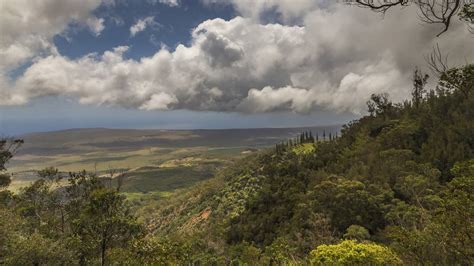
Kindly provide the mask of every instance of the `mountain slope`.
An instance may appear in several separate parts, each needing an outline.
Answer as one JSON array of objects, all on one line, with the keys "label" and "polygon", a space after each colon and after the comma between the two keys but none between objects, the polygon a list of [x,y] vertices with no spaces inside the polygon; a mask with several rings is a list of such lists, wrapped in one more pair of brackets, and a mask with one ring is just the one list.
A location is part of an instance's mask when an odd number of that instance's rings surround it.
[{"label": "mountain slope", "polygon": [[198,253],[210,256],[245,261],[247,252],[254,254],[253,261],[269,258],[277,262],[304,261],[310,251],[319,245],[335,243],[342,239],[368,240],[391,246],[407,264],[431,263],[438,264],[469,263],[474,260],[474,242],[469,239],[474,233],[474,66],[470,65],[463,68],[450,70],[442,76],[439,85],[435,90],[427,91],[423,88],[415,90],[411,101],[393,105],[385,95],[374,95],[369,103],[370,115],[346,125],[340,138],[316,142],[313,149],[303,152],[296,140],[277,149],[259,153],[246,158],[208,182],[169,199],[158,207],[148,207],[146,213],[153,213],[149,218],[149,226],[155,235],[172,237],[195,246]]}]

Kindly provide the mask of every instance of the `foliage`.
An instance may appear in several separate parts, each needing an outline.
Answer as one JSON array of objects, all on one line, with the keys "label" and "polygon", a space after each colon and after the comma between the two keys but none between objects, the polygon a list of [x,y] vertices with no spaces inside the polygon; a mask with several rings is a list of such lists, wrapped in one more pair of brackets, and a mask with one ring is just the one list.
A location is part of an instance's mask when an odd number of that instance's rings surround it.
[{"label": "foliage", "polygon": [[[122,247],[135,235],[140,234],[140,227],[131,214],[124,201],[125,197],[110,189],[105,188],[101,188],[91,192],[88,201],[82,204],[76,212],[72,213],[71,218],[71,229],[74,235],[78,236],[80,243],[81,256],[93,256],[97,253],[100,254],[102,264],[106,264],[106,252],[112,247]],[[77,206],[77,203],[73,205]]]},{"label": "foliage", "polygon": [[472,209],[469,196],[471,192],[460,193],[468,188],[470,169],[469,160],[473,158],[474,114],[474,97],[471,92],[472,64],[461,68],[450,70],[443,74],[436,89],[427,90],[427,76],[418,71],[414,76],[413,100],[398,104],[392,103],[387,95],[374,95],[368,104],[371,114],[345,126],[340,137],[327,139],[316,136],[311,142],[301,142],[301,137],[306,141],[305,135],[277,145],[274,150],[252,155],[228,168],[215,178],[187,193],[171,196],[155,214],[164,226],[155,227],[154,235],[179,236],[174,240],[191,245],[200,262],[249,263],[247,257],[261,264],[302,264],[314,247],[332,244],[342,239],[383,243],[381,254],[395,254],[392,263],[422,264],[426,262],[433,264],[449,264],[464,263],[473,259],[472,248],[467,236],[472,235]]},{"label": "foliage", "polygon": [[69,184],[66,188],[61,188],[57,184],[61,179],[56,168],[47,168],[38,172],[40,179],[24,189],[17,195],[11,198],[3,211],[7,214],[3,220],[0,229],[7,234],[2,240],[2,247],[6,254],[3,260],[6,264],[21,265],[39,265],[50,264],[54,265],[96,263],[100,261],[103,266],[107,263],[108,251],[115,247],[126,247],[134,237],[140,237],[141,227],[131,213],[124,197],[115,188],[107,187],[105,182],[97,177],[83,172],[70,175]]},{"label": "foliage", "polygon": [[10,243],[10,251],[4,262],[7,265],[68,265],[74,263],[74,251],[67,248],[67,242],[63,239],[59,239],[55,240],[47,238],[37,232],[30,235],[19,236]]},{"label": "foliage", "polygon": [[323,245],[319,246],[314,250],[310,252],[309,261],[311,265],[402,265],[402,263],[395,253],[388,248],[383,246],[371,243],[361,243],[351,240],[347,240],[335,245]]},{"label": "foliage", "polygon": [[[473,242],[470,238],[474,233],[474,224],[473,220],[474,214],[474,160],[459,163],[454,166],[452,171],[456,177],[444,187],[440,194],[440,204],[432,211],[428,217],[426,213],[422,213],[419,224],[415,227],[401,226],[388,227],[385,234],[394,240],[393,247],[400,252],[407,261],[413,261],[417,263],[424,263],[429,262],[433,264],[469,264],[474,256],[474,247]],[[422,209],[420,210],[426,212],[426,210]]]},{"label": "foliage", "polygon": [[15,151],[19,148],[22,143],[23,145],[23,140],[17,139],[9,139],[4,138],[0,139],[0,190],[1,190],[6,187],[11,183],[11,179],[9,174],[5,172],[7,162],[12,158]]},{"label": "foliage", "polygon": [[129,247],[125,248],[115,248],[111,250],[110,260],[111,264],[128,265],[169,265],[167,264],[176,265],[185,264],[188,262],[192,261],[191,256],[191,247],[183,244],[166,239],[148,238],[138,239],[133,241]]},{"label": "foliage", "polygon": [[427,75],[415,72],[412,100],[393,104],[387,95],[373,95],[368,103],[369,115],[342,127],[341,136],[314,137],[308,132],[268,150],[253,154],[220,171],[215,177],[185,190],[179,190],[164,199],[146,201],[147,205],[133,212],[125,198],[112,181],[82,172],[70,174],[66,187],[57,186],[62,177],[55,168],[47,168],[38,173],[41,178],[15,195],[1,190],[0,263],[25,264],[123,264],[131,265],[192,264],[206,265],[303,264],[308,261],[313,264],[357,265],[405,264],[468,265],[474,261],[474,217],[474,64],[443,72],[436,89],[427,90]]},{"label": "foliage", "polygon": [[470,23],[470,25],[471,27],[473,23],[474,25],[474,4],[472,3],[468,3],[464,5],[462,10],[459,15],[461,19],[462,20],[468,23]]},{"label": "foliage", "polygon": [[366,240],[370,238],[370,235],[369,231],[365,228],[361,226],[357,225],[352,225],[347,228],[346,232],[343,237],[346,239],[358,240],[359,241]]}]

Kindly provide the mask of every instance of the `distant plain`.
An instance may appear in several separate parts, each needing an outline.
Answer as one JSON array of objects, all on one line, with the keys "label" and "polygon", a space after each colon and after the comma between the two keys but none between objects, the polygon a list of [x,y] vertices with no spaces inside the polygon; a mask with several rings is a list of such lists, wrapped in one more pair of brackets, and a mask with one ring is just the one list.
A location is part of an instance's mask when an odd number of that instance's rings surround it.
[{"label": "distant plain", "polygon": [[130,199],[135,200],[152,197],[157,198],[169,196],[175,190],[188,187],[201,181],[211,178],[219,168],[229,164],[233,161],[258,150],[268,148],[284,140],[291,138],[304,131],[310,131],[315,135],[330,134],[339,131],[340,125],[321,127],[281,128],[206,130],[144,130],[95,128],[91,129],[74,129],[59,131],[27,134],[20,137],[26,141],[8,165],[9,172],[13,175],[11,189],[15,192],[37,179],[37,171],[46,167],[56,167],[66,178],[69,172],[77,172],[82,170],[99,175],[113,177],[118,174],[125,176],[122,190]]}]

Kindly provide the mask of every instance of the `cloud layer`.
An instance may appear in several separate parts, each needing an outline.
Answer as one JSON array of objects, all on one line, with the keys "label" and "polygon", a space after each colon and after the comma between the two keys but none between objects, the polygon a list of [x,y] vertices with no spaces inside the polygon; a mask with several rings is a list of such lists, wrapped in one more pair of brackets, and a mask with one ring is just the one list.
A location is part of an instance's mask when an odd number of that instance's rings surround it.
[{"label": "cloud layer", "polygon": [[153,16],[149,16],[142,19],[139,19],[135,24],[130,27],[130,33],[132,37],[136,35],[138,33],[144,31],[147,27],[152,26],[157,24],[155,21]]},{"label": "cloud layer", "polygon": [[99,35],[104,28],[103,24],[104,20],[94,16],[90,13],[101,4],[100,0],[71,1],[53,0],[33,1],[25,0],[5,0],[1,2],[0,15],[0,104],[16,104],[15,98],[8,98],[6,94],[14,93],[16,90],[8,79],[8,74],[17,68],[33,59],[41,60],[41,57],[45,55],[57,55],[56,49],[52,41],[53,36],[60,34],[67,34],[67,29],[71,26],[78,26],[87,27],[95,36]]},{"label": "cloud layer", "polygon": [[[100,55],[92,54],[73,60],[57,53],[49,40],[55,34],[63,30],[66,24],[57,23],[56,30],[46,31],[40,36],[32,35],[33,42],[42,44],[31,45],[26,40],[20,43],[34,48],[27,56],[16,52],[8,52],[20,58],[30,58],[34,55],[39,56],[29,68],[14,82],[0,86],[1,104],[24,104],[37,97],[52,95],[61,95],[78,99],[83,104],[105,105],[152,110],[184,109],[206,111],[268,112],[278,110],[288,110],[302,113],[321,109],[359,113],[365,109],[365,102],[372,93],[388,92],[397,101],[409,96],[411,71],[416,67],[424,64],[423,57],[437,43],[449,53],[453,61],[474,58],[474,52],[471,48],[473,39],[461,24],[454,23],[451,30],[440,38],[435,38],[438,29],[430,25],[421,25],[414,9],[390,12],[383,20],[376,14],[366,10],[337,5],[322,8],[324,2],[302,0],[294,1],[281,0],[259,1],[229,0],[242,15],[228,21],[220,19],[204,21],[192,31],[192,38],[189,46],[179,45],[173,51],[163,48],[150,57],[135,60],[123,58],[129,47],[124,46],[115,48]],[[300,20],[300,26],[276,24],[262,24],[259,19],[268,9],[275,10],[286,20]],[[86,20],[95,18],[85,9],[84,13],[75,20],[91,25]],[[12,35],[9,43],[15,43],[22,38]],[[99,3],[91,3],[88,10],[92,10]],[[1,57],[6,50],[2,42]],[[90,27],[93,32],[101,27]],[[49,47],[49,52],[39,53]],[[9,59],[15,62],[22,60]]]}]

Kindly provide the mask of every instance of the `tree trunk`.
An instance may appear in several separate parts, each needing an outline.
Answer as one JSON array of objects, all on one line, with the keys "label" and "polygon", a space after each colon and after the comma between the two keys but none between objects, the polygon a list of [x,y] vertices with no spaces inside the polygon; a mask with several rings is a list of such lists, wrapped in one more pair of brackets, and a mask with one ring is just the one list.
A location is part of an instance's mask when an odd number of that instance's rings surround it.
[{"label": "tree trunk", "polygon": [[106,239],[107,238],[103,237],[101,247],[101,265],[104,266],[106,265]]},{"label": "tree trunk", "polygon": [[61,208],[61,231],[63,236],[64,234],[64,228],[65,222],[64,211],[62,207]]}]

